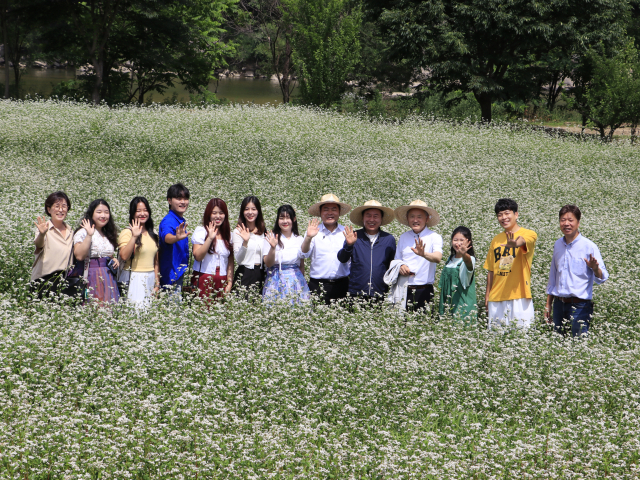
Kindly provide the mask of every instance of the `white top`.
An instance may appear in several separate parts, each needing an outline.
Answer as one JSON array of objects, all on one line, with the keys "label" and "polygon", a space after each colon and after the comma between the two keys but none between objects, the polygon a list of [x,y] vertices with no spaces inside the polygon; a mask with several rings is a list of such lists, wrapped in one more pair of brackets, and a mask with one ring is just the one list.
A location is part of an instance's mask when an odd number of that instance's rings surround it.
[{"label": "white top", "polygon": [[457,268],[461,261],[463,263],[459,275],[461,283],[461,286],[465,289],[469,288],[475,267],[476,261],[475,257],[470,255],[471,260],[473,268],[472,270],[468,270],[466,265],[461,258],[452,257],[445,266],[445,268]]},{"label": "white top", "polygon": [[[193,266],[193,270],[201,273],[214,275],[216,271],[216,268],[219,267],[221,276],[225,276],[227,273],[228,262],[231,251],[226,248],[224,241],[216,239],[215,248],[215,253],[210,253],[207,251],[202,261],[195,260]],[[204,226],[198,226],[194,232],[191,239],[194,245],[202,245],[205,243],[205,239],[207,232]]]},{"label": "white top", "polygon": [[262,247],[265,236],[251,233],[246,249],[243,245],[244,240],[242,238],[239,233],[239,229],[237,228],[233,230],[232,241],[234,253],[234,257],[238,265],[246,266],[245,268],[253,269],[255,265],[262,265]]},{"label": "white top", "polygon": [[[115,250],[113,246],[106,237],[102,235],[96,230],[95,230],[91,240],[90,258],[97,258],[114,257]],[[83,242],[88,235],[85,228],[82,228],[75,233],[73,240],[74,245]]]},{"label": "white top", "polygon": [[[301,259],[304,258],[300,248],[303,242],[303,236],[296,236],[292,234],[290,238],[286,238],[284,235],[279,236],[284,248],[277,244],[275,250],[275,264],[282,265],[299,265]],[[265,237],[262,249],[265,256],[269,253],[271,246]]]},{"label": "white top", "polygon": [[345,241],[344,230],[344,226],[338,224],[335,230],[331,233],[322,223],[319,227],[319,232],[311,241],[309,252],[305,254],[301,252],[304,258],[311,258],[310,273],[310,277],[316,279],[327,279],[331,280],[349,276],[350,271],[351,259],[346,263],[341,263],[337,257],[338,252],[342,249]]},{"label": "white top", "polygon": [[415,247],[415,240],[419,237],[425,245],[425,253],[429,253],[442,252],[443,241],[441,235],[425,227],[425,229],[418,235],[411,230],[404,233],[399,238],[395,256],[395,260],[402,260],[410,269],[415,275],[410,277],[409,285],[418,285],[433,284],[435,280],[436,264],[428,261],[426,259],[415,254],[411,249]]}]

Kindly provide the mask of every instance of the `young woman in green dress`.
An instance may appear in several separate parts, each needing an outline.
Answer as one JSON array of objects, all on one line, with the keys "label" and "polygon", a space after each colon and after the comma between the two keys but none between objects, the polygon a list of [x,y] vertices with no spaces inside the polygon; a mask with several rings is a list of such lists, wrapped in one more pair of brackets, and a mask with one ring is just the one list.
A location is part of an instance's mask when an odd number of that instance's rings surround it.
[{"label": "young woman in green dress", "polygon": [[467,326],[475,325],[477,321],[477,304],[474,269],[475,265],[475,254],[473,249],[471,232],[467,227],[459,226],[453,232],[451,238],[451,254],[441,274],[440,281],[440,303],[439,312],[442,316],[447,310],[458,321],[462,322]]}]

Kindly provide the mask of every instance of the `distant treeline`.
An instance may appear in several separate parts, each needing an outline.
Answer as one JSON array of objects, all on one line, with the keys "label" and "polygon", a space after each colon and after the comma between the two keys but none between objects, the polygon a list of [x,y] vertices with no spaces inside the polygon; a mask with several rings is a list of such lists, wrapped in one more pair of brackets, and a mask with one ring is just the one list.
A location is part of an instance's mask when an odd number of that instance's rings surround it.
[{"label": "distant treeline", "polygon": [[621,124],[637,125],[640,115],[640,63],[636,46],[640,37],[640,0],[547,0],[543,2],[523,0],[141,0],[0,0],[0,43],[4,44],[5,77],[4,98],[19,96],[21,69],[37,60],[52,62],[70,61],[77,65],[89,65],[77,79],[59,86],[56,93],[110,104],[144,102],[146,94],[163,91],[179,82],[202,101],[216,101],[206,87],[219,71],[249,65],[259,74],[277,77],[284,103],[290,102],[295,88],[295,101],[328,107],[339,103],[348,88],[373,98],[381,88],[413,93],[418,99],[440,94],[450,105],[472,97],[477,101],[483,121],[492,121],[492,107],[501,102],[516,111],[526,105],[553,111],[559,100],[580,114],[583,124],[598,128],[604,138],[610,138]]}]

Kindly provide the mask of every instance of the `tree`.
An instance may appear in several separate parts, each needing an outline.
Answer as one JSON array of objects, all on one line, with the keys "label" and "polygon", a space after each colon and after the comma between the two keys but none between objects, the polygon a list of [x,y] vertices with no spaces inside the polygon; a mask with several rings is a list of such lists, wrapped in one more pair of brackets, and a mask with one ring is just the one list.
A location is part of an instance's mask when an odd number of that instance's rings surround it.
[{"label": "tree", "polygon": [[[235,7],[237,0],[58,0],[57,8],[50,10],[51,17],[56,19],[50,26],[45,38],[49,54],[70,56],[80,64],[88,61],[92,67],[84,79],[91,82],[91,99],[94,104],[106,99],[111,102],[136,100],[142,104],[147,93],[153,91],[161,92],[179,79],[190,91],[201,92],[208,84],[216,67],[224,64],[224,57],[233,46],[221,40],[223,29],[223,13]],[[128,63],[129,69],[124,72],[121,66]]]},{"label": "tree", "polygon": [[527,101],[538,93],[541,86],[538,78],[545,73],[541,59],[551,51],[564,45],[593,44],[602,41],[612,41],[623,36],[629,7],[628,0],[592,0],[586,8],[581,0],[548,0],[544,2],[534,2],[530,0],[395,0],[391,2],[380,0],[365,0],[369,15],[379,20],[396,59],[410,61],[417,68],[428,69],[432,86],[447,92],[457,90],[472,93],[480,105],[482,118],[487,122],[491,121],[492,103],[498,100],[514,100]]},{"label": "tree", "polygon": [[289,103],[292,93],[296,86],[294,78],[294,66],[292,62],[293,47],[292,42],[293,28],[286,10],[286,5],[280,0],[240,0],[240,7],[247,15],[244,31],[255,33],[258,41],[263,48],[257,47],[256,52],[268,61],[269,69],[268,73],[276,75],[283,98],[283,103]]},{"label": "tree", "polygon": [[345,81],[359,63],[360,48],[359,35],[362,18],[361,11],[357,8],[351,8],[347,0],[287,0],[286,4],[293,28],[293,55],[299,79],[302,99],[304,103],[327,106],[339,100],[345,89]]},{"label": "tree", "polygon": [[4,98],[10,98],[10,68],[12,68],[14,75],[14,80],[15,96],[18,96],[20,80],[22,72],[20,67],[21,59],[27,52],[30,37],[33,37],[33,31],[36,24],[34,12],[38,7],[38,2],[34,0],[0,0],[0,22],[1,38],[3,43],[4,49],[5,73]]},{"label": "tree", "polygon": [[589,51],[586,60],[591,68],[591,78],[585,88],[583,98],[583,107],[589,122],[597,128],[602,139],[606,141],[611,141],[615,131],[624,124],[629,123],[633,125],[633,132],[631,136],[635,137],[635,128],[640,118],[640,62],[637,51],[630,43],[626,48],[613,57],[610,58],[594,50]]}]

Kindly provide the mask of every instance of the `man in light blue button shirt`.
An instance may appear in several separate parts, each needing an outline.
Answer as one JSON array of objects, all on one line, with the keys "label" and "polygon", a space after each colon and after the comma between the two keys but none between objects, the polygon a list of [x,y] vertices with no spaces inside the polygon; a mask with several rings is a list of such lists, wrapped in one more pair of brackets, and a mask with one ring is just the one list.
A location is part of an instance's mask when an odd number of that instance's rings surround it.
[{"label": "man in light blue button shirt", "polygon": [[579,233],[579,225],[582,214],[576,205],[566,205],[559,211],[560,229],[565,236],[556,241],[551,264],[547,292],[547,300],[544,317],[548,319],[552,313],[555,332],[567,335],[570,323],[572,336],[587,334],[591,317],[593,313],[592,295],[594,282],[598,284],[604,283],[609,276],[599,250],[597,246]]}]

